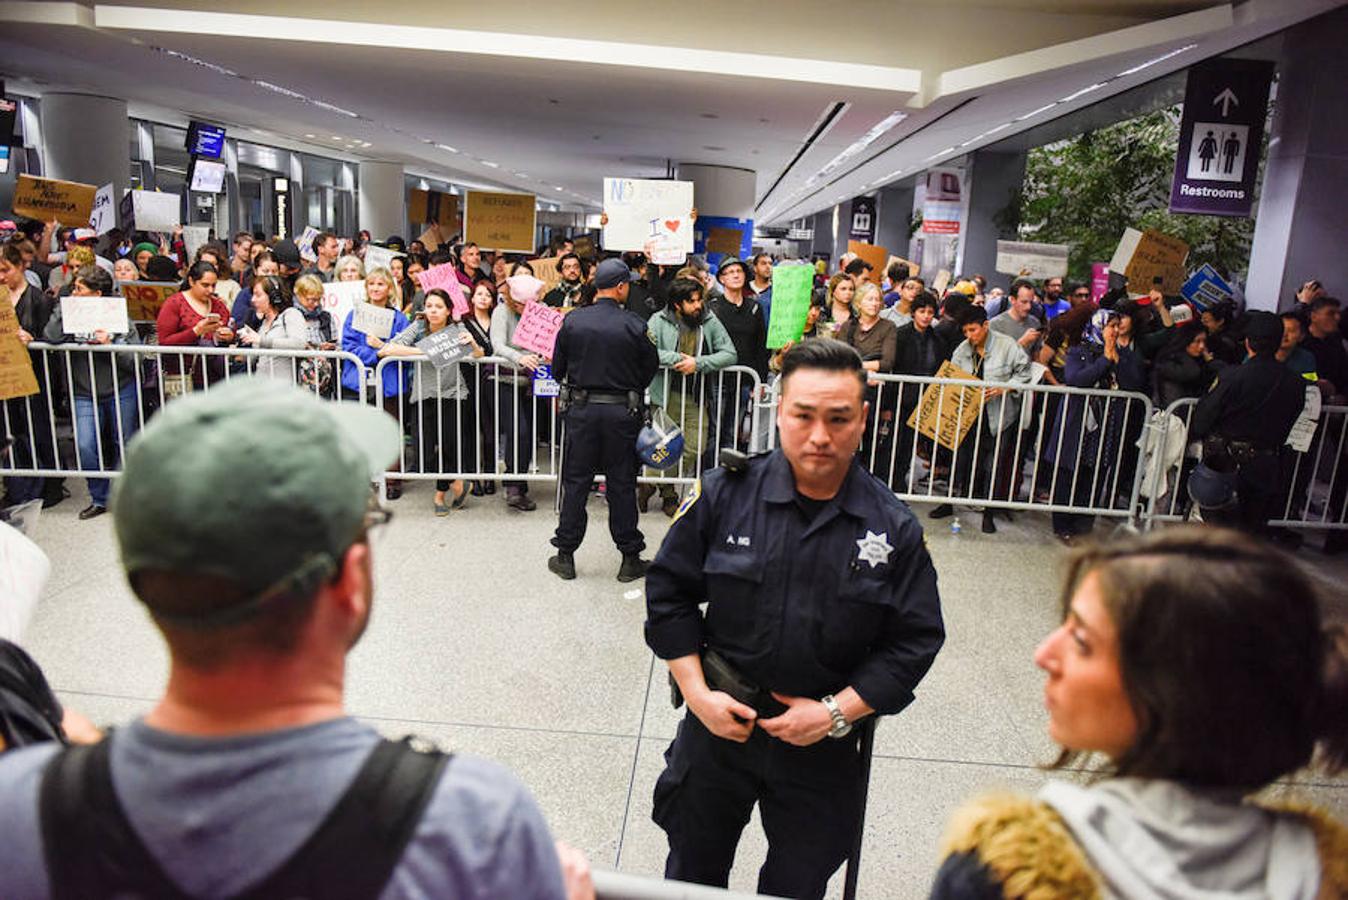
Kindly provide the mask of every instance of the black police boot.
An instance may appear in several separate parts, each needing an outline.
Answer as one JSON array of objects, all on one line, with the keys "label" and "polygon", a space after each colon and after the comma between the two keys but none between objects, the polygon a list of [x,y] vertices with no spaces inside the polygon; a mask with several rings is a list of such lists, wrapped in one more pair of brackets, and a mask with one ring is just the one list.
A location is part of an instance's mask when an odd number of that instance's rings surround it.
[{"label": "black police boot", "polygon": [[573,553],[560,551],[554,556],[549,559],[547,564],[549,570],[564,580],[575,580],[576,574]]},{"label": "black police boot", "polygon": [[639,554],[635,553],[623,555],[623,561],[617,576],[617,580],[625,583],[640,579],[644,577],[649,566],[649,562],[640,558]]},{"label": "black police boot", "polygon": [[996,534],[997,528],[994,519],[994,515],[992,510],[987,510],[983,512],[981,528],[982,532],[986,534]]}]

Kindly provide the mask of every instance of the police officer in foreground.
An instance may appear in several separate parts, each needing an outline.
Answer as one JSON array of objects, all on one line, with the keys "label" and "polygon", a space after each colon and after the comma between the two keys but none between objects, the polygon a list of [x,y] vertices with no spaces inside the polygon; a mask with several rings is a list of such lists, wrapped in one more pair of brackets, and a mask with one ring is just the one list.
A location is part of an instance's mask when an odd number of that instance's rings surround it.
[{"label": "police officer in foreground", "polygon": [[559,552],[548,560],[548,569],[566,581],[576,577],[573,554],[584,538],[587,523],[586,504],[595,473],[606,474],[610,532],[623,557],[617,580],[627,583],[645,576],[648,563],[639,556],[646,544],[638,525],[636,494],[638,463],[635,444],[645,419],[644,392],[659,368],[658,353],[644,321],[624,308],[634,273],[618,258],[600,262],[594,278],[595,303],[568,313],[557,335],[552,364],[553,377],[562,383],[561,404],[566,428],[562,462],[560,519],[552,543]]},{"label": "police officer in foreground", "polygon": [[709,470],[685,500],[648,573],[646,640],[666,662],[689,711],[666,755],[667,766],[655,788],[653,818],[668,834],[667,878],[725,886],[741,832],[757,802],[770,848],[758,882],[758,893],[794,897],[822,897],[829,879],[847,856],[860,824],[864,786],[855,726],[864,716],[895,714],[908,705],[945,639],[935,573],[915,515],[855,459],[868,416],[862,361],[856,351],[835,339],[798,343],[782,358],[779,450]]},{"label": "police officer in foreground", "polygon": [[1200,504],[1205,521],[1230,525],[1256,534],[1265,533],[1283,487],[1278,456],[1305,402],[1305,381],[1276,357],[1284,332],[1280,318],[1271,312],[1256,311],[1248,314],[1244,343],[1250,358],[1245,364],[1225,368],[1196,406],[1191,425],[1191,436],[1204,442],[1203,467],[1228,478],[1236,496],[1225,503],[1210,495],[1199,496],[1194,490],[1204,483],[1203,475],[1191,490]]}]

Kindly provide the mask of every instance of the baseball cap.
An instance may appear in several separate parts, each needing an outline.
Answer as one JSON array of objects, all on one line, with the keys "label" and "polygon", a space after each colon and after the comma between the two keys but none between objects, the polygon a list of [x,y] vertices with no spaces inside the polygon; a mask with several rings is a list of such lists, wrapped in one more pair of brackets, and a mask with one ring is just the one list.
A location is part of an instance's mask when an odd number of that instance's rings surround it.
[{"label": "baseball cap", "polygon": [[[371,483],[398,454],[402,444],[396,422],[381,411],[361,404],[320,400],[304,390],[268,379],[244,377],[173,401],[130,442],[122,477],[116,481],[111,503],[123,566],[130,577],[145,569],[232,579],[251,595],[237,610],[205,610],[200,617],[175,613],[175,617],[204,624],[213,620],[247,618],[270,595],[309,588],[336,571],[343,554],[361,532],[372,496]],[[247,473],[246,483],[233,487],[239,472]]]},{"label": "baseball cap", "polygon": [[302,264],[299,249],[293,240],[288,239],[278,242],[272,250],[273,255],[279,265],[283,265],[292,268],[299,268]]},{"label": "baseball cap", "polygon": [[603,261],[598,265],[594,279],[594,285],[597,290],[611,289],[625,283],[629,283],[639,277],[621,259],[611,258]]},{"label": "baseball cap", "polygon": [[90,228],[76,228],[70,238],[75,241],[94,241],[98,237],[97,232]]}]

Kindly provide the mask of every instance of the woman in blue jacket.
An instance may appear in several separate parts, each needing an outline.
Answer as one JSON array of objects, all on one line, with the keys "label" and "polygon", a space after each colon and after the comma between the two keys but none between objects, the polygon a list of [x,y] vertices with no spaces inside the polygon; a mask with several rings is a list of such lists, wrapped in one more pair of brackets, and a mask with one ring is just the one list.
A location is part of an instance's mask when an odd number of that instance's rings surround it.
[{"label": "woman in blue jacket", "polygon": [[[341,381],[344,398],[364,402],[366,398],[365,370],[374,369],[379,362],[378,351],[389,339],[369,334],[353,327],[353,313],[346,316],[342,331],[342,349],[358,357],[364,363],[361,368],[348,360],[343,363]],[[377,307],[392,309],[393,317],[390,335],[397,335],[407,328],[409,321],[400,310],[401,300],[398,286],[391,272],[386,268],[372,268],[366,275],[366,302]],[[401,427],[405,427],[406,416],[402,414],[402,403],[411,368],[398,363],[391,363],[383,372],[379,393],[385,410],[398,421]],[[397,499],[401,494],[401,482],[390,480],[387,485],[388,499]],[[391,472],[400,471],[401,464],[399,460],[390,467]]]}]

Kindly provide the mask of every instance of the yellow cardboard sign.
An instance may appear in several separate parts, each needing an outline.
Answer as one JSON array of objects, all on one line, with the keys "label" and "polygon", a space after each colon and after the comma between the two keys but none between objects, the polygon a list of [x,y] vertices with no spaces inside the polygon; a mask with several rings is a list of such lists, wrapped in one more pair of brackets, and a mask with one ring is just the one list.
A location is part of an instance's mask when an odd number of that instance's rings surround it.
[{"label": "yellow cardboard sign", "polygon": [[15,213],[44,222],[55,220],[63,225],[75,227],[88,227],[98,188],[93,185],[19,174],[12,207]]},{"label": "yellow cardboard sign", "polygon": [[[952,385],[933,384],[927,386],[908,420],[907,425],[947,449],[956,450],[978,418],[983,398],[983,390],[979,388],[965,388]],[[947,360],[934,375],[938,378],[977,380],[971,375]]]},{"label": "yellow cardboard sign", "polygon": [[177,283],[132,281],[120,283],[120,290],[127,303],[128,318],[133,321],[155,321],[161,308],[170,297],[181,289]]},{"label": "yellow cardboard sign", "polygon": [[481,248],[499,251],[529,253],[534,252],[536,199],[534,195],[491,192],[469,191],[467,195],[466,211],[464,224],[465,242],[476,242]]},{"label": "yellow cardboard sign", "polygon": [[459,233],[460,221],[459,199],[457,195],[442,192],[414,189],[409,192],[408,209],[410,221],[418,224],[443,226],[449,234]]},{"label": "yellow cardboard sign", "polygon": [[[19,335],[20,325],[14,304],[10,300],[9,290],[0,285],[0,400],[7,400],[32,395],[39,392],[39,387],[33,368],[31,356]],[[36,334],[35,339],[41,338]]]},{"label": "yellow cardboard sign", "polygon": [[545,283],[539,295],[539,300],[560,283],[561,279],[559,268],[559,257],[551,257],[527,260],[528,264],[532,269],[535,277]]},{"label": "yellow cardboard sign", "polygon": [[848,253],[852,253],[872,266],[870,281],[879,285],[885,277],[887,263],[890,258],[889,252],[886,248],[858,241],[848,240]]}]

